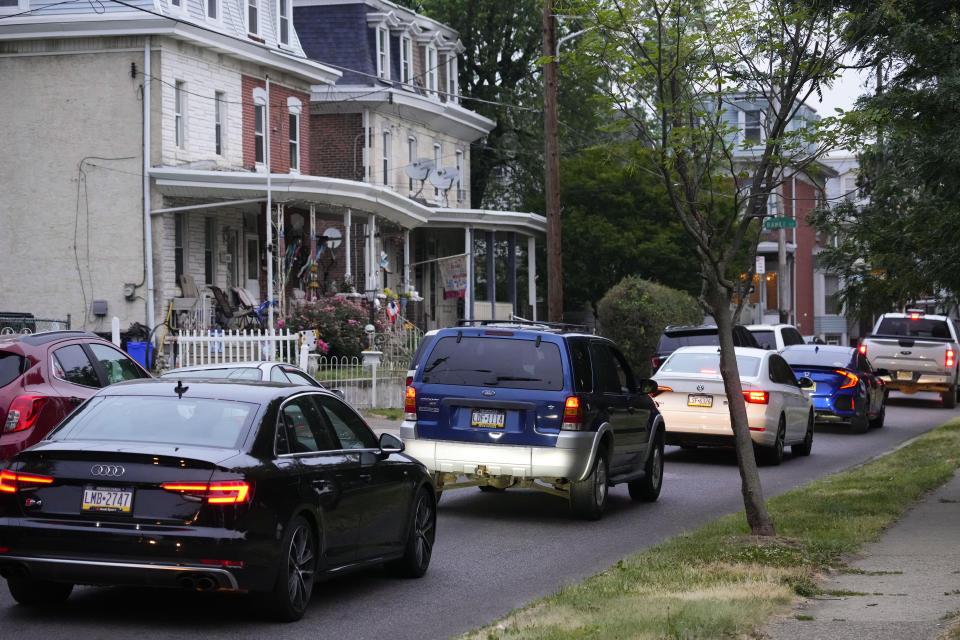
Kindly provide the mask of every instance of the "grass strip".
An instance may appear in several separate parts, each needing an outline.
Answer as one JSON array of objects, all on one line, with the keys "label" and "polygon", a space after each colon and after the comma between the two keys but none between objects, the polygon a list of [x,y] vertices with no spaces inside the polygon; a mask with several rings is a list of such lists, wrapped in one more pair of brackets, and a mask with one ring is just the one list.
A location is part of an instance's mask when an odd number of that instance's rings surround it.
[{"label": "grass strip", "polygon": [[743,512],[727,516],[696,530],[624,559],[606,571],[515,611],[495,623],[461,637],[470,640],[668,639],[673,640],[750,637],[774,614],[791,605],[796,597],[820,594],[816,579],[821,570],[843,567],[843,555],[857,551],[864,543],[876,540],[881,532],[922,495],[946,482],[960,465],[960,419],[941,426],[903,448],[844,473],[826,477],[767,501],[779,535],[769,539],[750,536]]}]

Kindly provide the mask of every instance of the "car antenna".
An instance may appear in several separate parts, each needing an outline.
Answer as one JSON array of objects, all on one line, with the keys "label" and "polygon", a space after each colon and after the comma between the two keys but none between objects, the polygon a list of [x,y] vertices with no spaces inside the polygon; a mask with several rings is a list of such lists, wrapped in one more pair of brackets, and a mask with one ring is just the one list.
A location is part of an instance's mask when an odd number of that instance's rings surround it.
[{"label": "car antenna", "polygon": [[183,386],[182,380],[178,380],[177,385],[174,390],[178,395],[178,399],[182,399],[183,394],[190,388],[187,386]]},{"label": "car antenna", "polygon": [[539,347],[541,343],[542,336],[541,335],[537,335],[536,341],[535,344],[535,348],[539,348]]},{"label": "car antenna", "polygon": [[819,345],[818,345],[816,346],[815,347],[815,354],[819,352]]},{"label": "car antenna", "polygon": [[463,336],[462,331],[459,331],[458,330],[456,343],[459,344],[461,341]]}]

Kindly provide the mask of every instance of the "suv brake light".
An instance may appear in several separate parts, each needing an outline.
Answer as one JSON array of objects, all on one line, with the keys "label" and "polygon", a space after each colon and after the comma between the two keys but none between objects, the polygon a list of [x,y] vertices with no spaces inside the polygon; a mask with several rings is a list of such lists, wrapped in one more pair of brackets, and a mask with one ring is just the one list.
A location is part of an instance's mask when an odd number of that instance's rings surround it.
[{"label": "suv brake light", "polygon": [[404,405],[404,420],[413,421],[417,421],[416,389],[411,386],[407,386]]},{"label": "suv brake light", "polygon": [[161,484],[161,488],[165,490],[204,498],[209,504],[233,504],[246,502],[249,496],[250,484],[243,481],[219,481],[207,483],[187,483],[169,482]]},{"label": "suv brake light", "polygon": [[766,391],[743,391],[744,400],[748,403],[757,404],[769,404],[769,393]]},{"label": "suv brake light", "polygon": [[22,485],[39,484],[50,484],[54,481],[53,477],[43,475],[27,473],[20,473],[9,470],[4,470],[0,472],[0,492],[5,493],[15,493]]},{"label": "suv brake light", "polygon": [[3,428],[3,433],[21,431],[32,427],[36,422],[43,406],[46,402],[48,398],[45,396],[21,395],[14,399],[10,406]]},{"label": "suv brake light", "polygon": [[566,399],[565,403],[561,430],[565,430],[578,431],[583,430],[583,415],[578,396],[571,396]]}]

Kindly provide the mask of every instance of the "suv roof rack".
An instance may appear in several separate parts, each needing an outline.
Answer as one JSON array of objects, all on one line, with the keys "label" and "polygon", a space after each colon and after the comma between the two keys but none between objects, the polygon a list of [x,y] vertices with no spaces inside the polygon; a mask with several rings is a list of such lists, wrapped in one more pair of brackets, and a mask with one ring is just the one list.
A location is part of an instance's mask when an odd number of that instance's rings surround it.
[{"label": "suv roof rack", "polygon": [[512,326],[521,326],[529,328],[560,332],[566,331],[575,332],[592,333],[586,325],[556,322],[535,321],[517,318],[508,320],[475,320],[459,319],[456,324],[461,327],[472,326],[503,326],[507,325]]}]

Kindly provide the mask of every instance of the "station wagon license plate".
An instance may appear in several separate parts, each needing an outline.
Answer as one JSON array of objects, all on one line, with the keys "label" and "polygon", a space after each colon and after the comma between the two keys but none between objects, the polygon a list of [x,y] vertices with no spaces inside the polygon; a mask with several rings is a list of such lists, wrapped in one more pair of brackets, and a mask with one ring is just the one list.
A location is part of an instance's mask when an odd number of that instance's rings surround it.
[{"label": "station wagon license plate", "polygon": [[84,487],[81,510],[85,512],[102,512],[128,514],[132,512],[133,489],[112,488],[88,486]]},{"label": "station wagon license plate", "polygon": [[688,406],[699,407],[712,407],[713,401],[713,395],[706,395],[688,394]]},{"label": "station wagon license plate", "polygon": [[505,423],[505,411],[499,410],[489,410],[473,409],[471,416],[471,426],[490,428],[503,428]]}]

